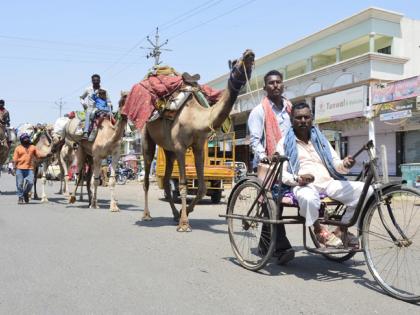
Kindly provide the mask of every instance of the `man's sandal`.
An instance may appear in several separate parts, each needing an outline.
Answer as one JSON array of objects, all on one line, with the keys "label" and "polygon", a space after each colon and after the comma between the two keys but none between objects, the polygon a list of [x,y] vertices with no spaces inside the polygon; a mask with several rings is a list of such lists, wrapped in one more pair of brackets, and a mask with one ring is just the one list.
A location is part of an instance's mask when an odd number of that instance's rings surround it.
[{"label": "man's sandal", "polygon": [[333,233],[328,232],[330,231],[324,230],[319,233],[316,234],[316,238],[318,242],[326,247],[342,247],[343,245],[343,243],[340,238],[339,238]]},{"label": "man's sandal", "polygon": [[356,248],[356,249],[360,247],[359,239],[357,236],[350,232],[349,233],[348,231],[346,236],[346,232],[341,232],[341,234],[336,236],[338,237],[342,240],[343,244],[347,245],[347,247]]}]

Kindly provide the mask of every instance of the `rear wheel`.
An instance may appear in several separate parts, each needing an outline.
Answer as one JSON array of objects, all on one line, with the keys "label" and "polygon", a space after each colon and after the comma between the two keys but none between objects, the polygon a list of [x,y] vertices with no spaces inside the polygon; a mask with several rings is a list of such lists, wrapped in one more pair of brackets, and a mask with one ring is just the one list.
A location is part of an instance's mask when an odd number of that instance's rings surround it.
[{"label": "rear wheel", "polygon": [[[240,264],[248,270],[256,271],[264,267],[271,257],[274,250],[277,230],[273,224],[264,224],[261,222],[251,220],[228,218],[228,230],[232,249]],[[244,216],[248,218],[265,219],[276,219],[276,209],[275,204],[271,198],[264,191],[257,201],[258,194],[262,188],[260,182],[256,179],[243,182],[235,189],[228,207],[228,214]]]},{"label": "rear wheel", "polygon": [[[420,261],[420,191],[413,189],[399,186],[389,189],[383,193],[384,202],[380,204],[376,202],[368,209],[363,221],[363,226],[362,230],[363,236],[362,240],[366,261],[371,272],[374,278],[385,291],[395,298],[410,302],[420,302],[420,273],[419,269]],[[395,239],[390,236],[393,235]]]}]

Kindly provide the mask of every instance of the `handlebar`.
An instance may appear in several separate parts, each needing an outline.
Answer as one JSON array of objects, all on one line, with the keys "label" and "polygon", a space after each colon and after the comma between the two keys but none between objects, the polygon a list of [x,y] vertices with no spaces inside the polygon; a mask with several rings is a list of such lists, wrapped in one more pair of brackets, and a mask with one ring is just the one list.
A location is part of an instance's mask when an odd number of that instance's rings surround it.
[{"label": "handlebar", "polygon": [[358,151],[352,156],[353,158],[354,159],[364,151],[368,150],[374,147],[373,140],[369,140],[366,144],[365,143],[359,151]]}]

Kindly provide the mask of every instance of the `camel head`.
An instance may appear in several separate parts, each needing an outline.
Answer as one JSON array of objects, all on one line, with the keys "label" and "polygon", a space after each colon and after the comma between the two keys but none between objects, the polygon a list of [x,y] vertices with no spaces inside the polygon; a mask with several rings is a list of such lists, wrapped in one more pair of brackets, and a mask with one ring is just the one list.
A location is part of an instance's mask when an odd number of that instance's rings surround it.
[{"label": "camel head", "polygon": [[238,90],[245,84],[246,80],[249,80],[251,76],[253,65],[254,67],[255,54],[251,49],[247,49],[238,60],[230,61],[229,65],[231,69],[230,79],[229,79],[231,86],[236,90]]},{"label": "camel head", "polygon": [[118,101],[119,107],[119,109],[118,110],[123,118],[124,119],[128,118],[126,116],[126,115],[121,114],[125,104],[127,98],[129,94],[129,92],[127,91],[121,91],[120,98],[119,103]]}]

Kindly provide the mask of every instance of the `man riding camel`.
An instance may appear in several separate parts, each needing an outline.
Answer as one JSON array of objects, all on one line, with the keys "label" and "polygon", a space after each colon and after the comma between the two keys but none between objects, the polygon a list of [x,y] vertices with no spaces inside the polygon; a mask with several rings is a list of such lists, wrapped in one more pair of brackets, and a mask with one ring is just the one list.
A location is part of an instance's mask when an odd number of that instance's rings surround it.
[{"label": "man riding camel", "polygon": [[8,111],[5,107],[5,101],[1,99],[0,102],[0,123],[6,127],[9,127],[10,125],[10,116]]},{"label": "man riding camel", "polygon": [[91,76],[92,86],[86,88],[84,92],[80,97],[80,101],[85,111],[85,124],[83,136],[84,139],[87,139],[90,126],[91,116],[96,108],[96,101],[99,96],[98,94],[99,90],[104,91],[106,96],[105,95],[107,105],[112,112],[112,104],[108,94],[105,90],[101,89],[101,80],[99,74],[94,74]]}]

